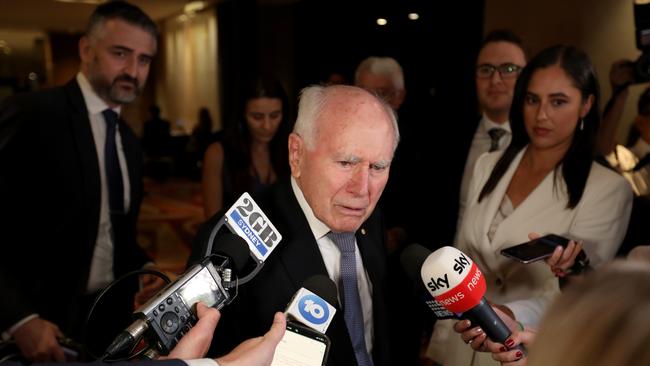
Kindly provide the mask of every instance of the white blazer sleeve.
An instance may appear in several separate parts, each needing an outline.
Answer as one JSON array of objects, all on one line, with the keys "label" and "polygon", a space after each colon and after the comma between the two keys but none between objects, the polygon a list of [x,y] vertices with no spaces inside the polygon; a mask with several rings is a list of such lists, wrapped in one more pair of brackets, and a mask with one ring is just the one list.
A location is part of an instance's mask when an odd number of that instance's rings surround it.
[{"label": "white blazer sleeve", "polygon": [[582,198],[577,208],[578,213],[570,230],[572,238],[583,240],[584,244],[584,249],[590,260],[591,265],[597,267],[612,259],[615,255],[625,236],[631,212],[633,195],[631,188],[625,179],[614,172],[595,163],[593,167]]}]

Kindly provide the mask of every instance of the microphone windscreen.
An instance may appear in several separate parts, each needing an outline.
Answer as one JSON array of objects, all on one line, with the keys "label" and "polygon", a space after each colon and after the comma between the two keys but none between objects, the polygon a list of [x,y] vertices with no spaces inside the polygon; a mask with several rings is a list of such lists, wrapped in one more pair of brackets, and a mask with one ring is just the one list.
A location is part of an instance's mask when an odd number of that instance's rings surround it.
[{"label": "microphone windscreen", "polygon": [[327,301],[330,305],[334,305],[338,303],[337,298],[337,288],[334,282],[328,277],[324,275],[315,275],[310,277],[303,283],[303,287],[308,290],[319,296],[324,300]]},{"label": "microphone windscreen", "polygon": [[228,233],[222,233],[217,238],[213,247],[213,254],[224,255],[231,259],[237,272],[240,272],[244,267],[250,255],[249,248],[245,240],[236,234]]},{"label": "microphone windscreen", "polygon": [[453,247],[445,246],[431,253],[422,265],[421,278],[427,289],[436,300],[448,310],[455,313],[462,313],[476,306],[481,302],[486,290],[486,281],[477,265],[463,252]]},{"label": "microphone windscreen", "polygon": [[400,257],[400,261],[402,266],[404,270],[408,276],[412,281],[417,282],[421,280],[420,272],[423,264],[427,257],[431,254],[430,250],[418,244],[411,244],[404,249]]}]

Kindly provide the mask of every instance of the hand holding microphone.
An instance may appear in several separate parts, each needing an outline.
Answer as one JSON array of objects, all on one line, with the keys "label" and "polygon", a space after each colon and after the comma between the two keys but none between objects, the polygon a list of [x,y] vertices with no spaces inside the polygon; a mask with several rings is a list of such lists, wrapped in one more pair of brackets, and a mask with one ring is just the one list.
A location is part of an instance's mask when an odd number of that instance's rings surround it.
[{"label": "hand holding microphone", "polygon": [[[501,366],[525,366],[527,363],[527,359],[519,349],[508,349],[505,345],[498,343],[487,341],[487,351],[491,352],[494,360],[501,362]],[[525,329],[527,330],[514,331],[507,341],[511,340],[513,345],[524,345],[529,346],[535,341],[536,331]]]},{"label": "hand holding microphone", "polygon": [[[453,247],[443,247],[430,254],[427,249],[415,244],[405,250],[402,259],[403,265],[407,266],[422,263],[420,267],[420,276],[425,286],[438,305],[453,313],[458,317],[467,319],[474,325],[478,325],[485,335],[496,342],[504,343],[511,334],[511,330],[495,312],[485,298],[486,284],[484,276],[476,264],[465,254]],[[523,346],[517,346],[522,355],[527,354]],[[472,348],[476,349],[482,345],[473,343]],[[479,330],[473,330],[474,336],[480,335]],[[407,271],[413,272],[414,268],[406,268]]]}]

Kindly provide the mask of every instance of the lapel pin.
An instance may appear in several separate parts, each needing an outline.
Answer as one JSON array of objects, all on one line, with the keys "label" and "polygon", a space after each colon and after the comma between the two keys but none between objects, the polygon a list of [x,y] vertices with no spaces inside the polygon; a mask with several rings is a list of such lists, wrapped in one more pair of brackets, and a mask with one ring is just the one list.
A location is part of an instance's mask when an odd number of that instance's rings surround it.
[{"label": "lapel pin", "polygon": [[366,231],[365,228],[361,228],[361,233],[362,235],[366,235]]}]

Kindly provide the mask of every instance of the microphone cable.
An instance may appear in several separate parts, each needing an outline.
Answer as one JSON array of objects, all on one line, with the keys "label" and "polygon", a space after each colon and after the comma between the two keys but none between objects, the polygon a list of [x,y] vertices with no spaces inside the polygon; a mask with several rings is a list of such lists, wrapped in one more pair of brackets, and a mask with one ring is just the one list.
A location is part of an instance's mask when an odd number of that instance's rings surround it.
[{"label": "microphone cable", "polygon": [[[106,362],[116,362],[127,361],[140,356],[148,349],[146,347],[134,354],[120,359],[106,359],[109,357],[118,353],[125,351],[124,347],[126,347],[134,341],[128,332],[122,331],[108,347],[113,349],[107,349],[103,355],[99,357],[92,352],[88,346],[87,341],[83,345],[85,353],[95,360]],[[168,276],[159,271],[150,269],[140,269],[129,272],[123,275],[119,278],[113,281],[101,290],[91,305],[83,326],[83,330],[85,337],[88,333],[88,325],[97,305],[103,296],[115,286],[119,283],[132,276],[136,275],[149,274],[161,278],[168,285],[171,281]]]}]

